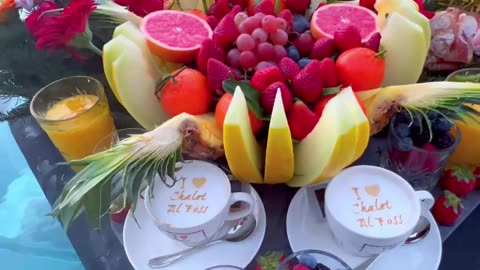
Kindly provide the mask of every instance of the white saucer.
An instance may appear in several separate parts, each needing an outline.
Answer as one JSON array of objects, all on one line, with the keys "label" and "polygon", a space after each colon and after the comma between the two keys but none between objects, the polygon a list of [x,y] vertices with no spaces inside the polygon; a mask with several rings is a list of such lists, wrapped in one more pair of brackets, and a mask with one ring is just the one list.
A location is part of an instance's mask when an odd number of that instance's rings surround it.
[{"label": "white saucer", "polygon": [[[306,188],[302,188],[295,195],[290,204],[287,215],[287,233],[290,245],[294,252],[307,249],[315,249],[329,252],[337,256],[346,262],[353,269],[357,268],[371,258],[367,257],[360,257],[349,254],[342,250],[336,242],[325,220],[318,217],[322,213],[314,212],[307,199]],[[440,263],[442,252],[442,243],[438,227],[429,211],[424,211],[422,214],[430,221],[431,229],[426,238],[417,243],[409,245],[403,245],[393,250],[386,252],[379,257],[368,267],[368,270],[433,270],[437,270]]]},{"label": "white saucer", "polygon": [[[244,268],[252,261],[260,248],[264,238],[266,227],[266,215],[264,206],[260,197],[253,187],[249,184],[245,184],[254,198],[256,203],[254,210],[254,214],[257,220],[257,226],[254,232],[246,239],[237,243],[221,243],[210,246],[198,252],[185,257],[177,262],[160,269],[169,270],[191,269],[201,270],[218,265],[232,265]],[[144,204],[140,197],[135,214],[135,216],[141,228],[138,227],[130,212],[126,219],[123,232],[123,241],[125,250],[128,258],[133,267],[137,270],[151,270],[147,263],[149,259],[158,256],[170,254],[187,248],[186,246],[168,237],[155,226],[153,221],[146,211]]]}]

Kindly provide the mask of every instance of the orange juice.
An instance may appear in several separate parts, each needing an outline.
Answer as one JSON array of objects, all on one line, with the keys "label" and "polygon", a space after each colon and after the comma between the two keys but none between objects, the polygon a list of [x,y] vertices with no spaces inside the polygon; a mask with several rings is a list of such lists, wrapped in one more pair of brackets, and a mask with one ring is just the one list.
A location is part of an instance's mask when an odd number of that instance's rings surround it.
[{"label": "orange juice", "polygon": [[75,159],[80,159],[92,154],[96,145],[101,139],[115,130],[114,123],[108,105],[105,98],[100,98],[94,95],[86,94],[79,94],[61,100],[55,103],[48,109],[44,115],[44,120],[40,123],[42,127],[67,161]]}]

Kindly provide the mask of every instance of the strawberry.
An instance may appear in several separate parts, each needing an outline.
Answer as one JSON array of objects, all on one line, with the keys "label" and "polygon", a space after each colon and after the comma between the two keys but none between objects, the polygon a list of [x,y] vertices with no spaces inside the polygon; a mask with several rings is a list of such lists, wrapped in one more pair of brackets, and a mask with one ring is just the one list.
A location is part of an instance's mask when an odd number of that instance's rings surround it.
[{"label": "strawberry", "polygon": [[293,80],[296,74],[300,73],[300,68],[296,62],[290,58],[288,57],[283,57],[278,64],[278,66],[280,69],[285,79],[289,80]]},{"label": "strawberry", "polygon": [[314,43],[309,56],[310,59],[314,59],[321,60],[325,58],[330,57],[334,55],[336,49],[334,40],[325,37],[319,39]]},{"label": "strawberry", "polygon": [[220,61],[221,62],[225,62],[226,57],[223,49],[218,46],[214,41],[210,39],[207,39],[202,42],[196,59],[197,69],[205,75],[207,75],[207,63],[210,58],[216,59]]},{"label": "strawberry", "polygon": [[376,0],[360,0],[359,3],[360,6],[367,8],[373,11],[375,10],[374,7],[374,3],[375,5]]},{"label": "strawberry", "polygon": [[455,166],[447,170],[445,170],[444,175],[442,181],[442,185],[444,189],[448,190],[456,195],[460,197],[464,196],[471,192],[475,187],[476,182],[476,177],[473,171],[473,168],[465,166]]},{"label": "strawberry", "polygon": [[323,89],[322,77],[319,75],[321,71],[321,67],[319,61],[311,61],[296,75],[292,81],[292,86],[293,94],[307,103],[313,103],[318,100],[322,93]]},{"label": "strawberry", "polygon": [[285,0],[285,4],[286,8],[290,10],[294,13],[300,14],[304,14],[307,8],[309,7],[311,0]]},{"label": "strawberry", "polygon": [[301,101],[296,101],[293,105],[288,114],[287,118],[292,138],[296,140],[300,141],[306,137],[313,129],[317,123],[319,119],[319,117],[307,107],[307,105]]},{"label": "strawberry", "polygon": [[215,16],[211,15],[207,17],[207,22],[212,29],[215,29],[217,26],[219,22],[219,21]]},{"label": "strawberry", "polygon": [[296,265],[295,265],[292,270],[310,270],[310,268],[304,265],[300,264]]},{"label": "strawberry", "polygon": [[223,86],[223,81],[229,79],[229,78],[238,79],[236,75],[231,69],[231,68],[218,60],[211,57],[208,61],[207,71],[207,75],[206,75],[209,87],[211,91],[215,94],[223,95],[224,91]]},{"label": "strawberry", "polygon": [[[257,265],[255,269],[258,270],[276,270],[280,263],[284,261],[286,257],[281,254],[282,253],[276,252],[267,252],[266,254],[262,256],[257,259]],[[286,269],[290,269],[290,263],[287,263],[286,268]]]},{"label": "strawberry", "polygon": [[264,13],[266,15],[275,15],[275,9],[273,1],[267,0],[263,0],[263,1],[256,5],[254,9],[254,14],[260,13]]},{"label": "strawberry", "polygon": [[320,63],[320,68],[323,80],[323,86],[324,88],[337,87],[339,84],[337,80],[336,71],[336,67],[334,61],[330,58],[324,58]]},{"label": "strawberry", "polygon": [[312,50],[315,41],[311,35],[312,34],[307,33],[303,33],[292,41],[292,43],[295,46],[302,56],[308,56]]},{"label": "strawberry", "polygon": [[270,114],[272,112],[277,92],[277,89],[280,89],[283,103],[285,112],[288,113],[291,108],[293,104],[293,100],[292,95],[288,87],[282,82],[275,82],[270,85],[263,91],[261,92],[260,99],[260,103],[263,108],[266,112]]},{"label": "strawberry", "polygon": [[234,21],[235,15],[240,12],[241,8],[239,6],[235,6],[227,15],[222,18],[213,32],[213,39],[216,43],[225,48],[229,46],[236,40],[240,33]]},{"label": "strawberry", "polygon": [[293,29],[293,16],[290,10],[288,9],[284,9],[286,10],[282,10],[277,16],[277,17],[282,18],[287,22],[287,31],[292,31]]},{"label": "strawberry", "polygon": [[262,69],[255,72],[251,79],[251,85],[257,90],[261,92],[261,91],[265,90],[266,87],[275,82],[284,82],[285,84],[285,79],[282,74],[281,70],[276,66],[266,68]]},{"label": "strawberry", "polygon": [[247,0],[229,0],[229,3],[233,6],[237,5],[241,7],[243,9],[241,10],[245,10],[248,7],[249,1]]},{"label": "strawberry", "polygon": [[334,33],[334,38],[335,44],[341,51],[345,51],[352,48],[359,47],[362,45],[361,42],[361,36],[359,30],[355,26],[350,25],[342,27]]},{"label": "strawberry", "polygon": [[462,212],[463,206],[460,199],[454,194],[448,191],[444,191],[444,194],[439,197],[436,201],[431,211],[435,219],[439,224],[444,225],[449,225],[454,224]]},{"label": "strawberry", "polygon": [[129,211],[130,207],[130,206],[127,202],[127,204],[124,209],[118,212],[114,212],[110,214],[111,220],[116,223],[122,223],[125,221]]},{"label": "strawberry", "polygon": [[216,19],[220,21],[221,20],[231,11],[231,8],[228,2],[228,0],[216,0],[209,9],[207,13],[207,15],[211,15],[215,17]]},{"label": "strawberry", "polygon": [[474,173],[476,177],[476,184],[475,188],[476,190],[480,190],[480,167],[477,167],[474,171]]},{"label": "strawberry", "polygon": [[324,109],[326,105],[332,98],[336,96],[336,94],[332,94],[330,95],[322,96],[318,102],[316,104],[314,108],[314,110],[315,114],[319,117],[321,117]]},{"label": "strawberry", "polygon": [[375,32],[370,38],[364,45],[364,47],[368,48],[376,52],[380,51],[379,50],[380,42],[381,38],[381,34],[379,32]]}]

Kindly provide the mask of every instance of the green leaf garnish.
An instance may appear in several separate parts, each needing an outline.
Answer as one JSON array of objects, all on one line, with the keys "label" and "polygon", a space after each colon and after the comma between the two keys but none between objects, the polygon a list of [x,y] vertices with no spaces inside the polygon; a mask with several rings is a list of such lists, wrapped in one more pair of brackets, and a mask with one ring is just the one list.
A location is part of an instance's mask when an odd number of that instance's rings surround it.
[{"label": "green leaf garnish", "polygon": [[246,99],[249,110],[255,114],[259,119],[267,121],[271,118],[265,116],[263,109],[260,104],[260,92],[253,88],[248,81],[237,81],[230,79],[227,80],[223,81],[223,87],[225,91],[233,95],[237,86],[241,88],[244,95]]}]

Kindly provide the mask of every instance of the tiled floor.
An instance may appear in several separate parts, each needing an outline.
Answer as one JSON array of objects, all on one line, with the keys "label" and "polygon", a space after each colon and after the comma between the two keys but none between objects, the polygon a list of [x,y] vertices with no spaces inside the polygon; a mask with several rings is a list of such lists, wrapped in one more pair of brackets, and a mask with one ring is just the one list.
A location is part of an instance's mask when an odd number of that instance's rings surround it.
[{"label": "tiled floor", "polygon": [[458,228],[444,243],[443,248],[443,257],[439,270],[480,270],[480,208],[477,208]]}]

